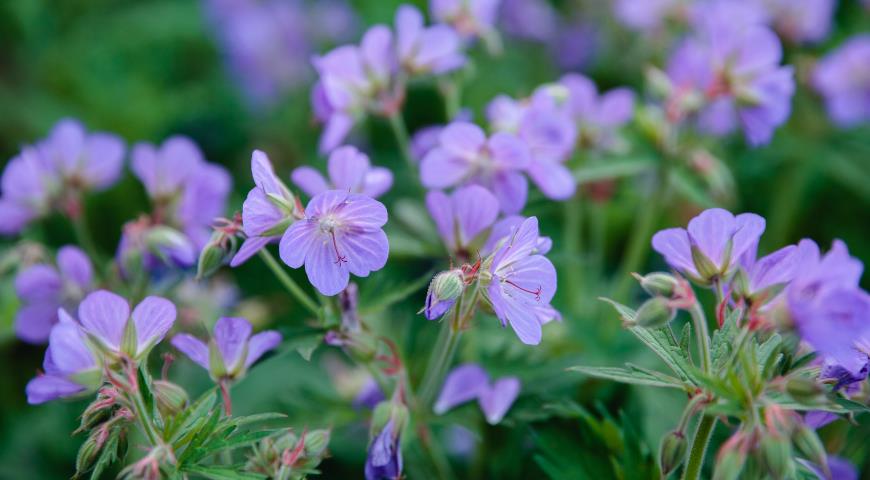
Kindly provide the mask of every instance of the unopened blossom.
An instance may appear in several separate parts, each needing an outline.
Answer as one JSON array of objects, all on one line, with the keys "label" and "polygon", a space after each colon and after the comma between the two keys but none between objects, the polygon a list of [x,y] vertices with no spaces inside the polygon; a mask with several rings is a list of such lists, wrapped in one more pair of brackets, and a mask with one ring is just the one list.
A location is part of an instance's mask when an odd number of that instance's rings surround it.
[{"label": "unopened blossom", "polygon": [[580,146],[607,150],[614,149],[618,146],[618,130],[632,119],[634,111],[635,96],[634,92],[627,88],[617,88],[604,92],[598,92],[597,86],[589,78],[579,74],[567,74],[560,79],[559,83],[568,89],[568,109],[572,118],[577,125]]},{"label": "unopened blossom", "polygon": [[557,279],[554,265],[544,256],[537,253],[539,239],[537,217],[530,217],[522,222],[494,254],[488,269],[489,282],[486,288],[486,297],[503,326],[510,325],[521,341],[526,344],[535,345],[540,343],[542,336],[542,325],[560,316],[550,304],[556,290]]},{"label": "unopened blossom", "polygon": [[478,237],[492,226],[499,214],[499,203],[496,197],[486,189],[478,185],[468,185],[455,190],[452,194],[448,195],[441,191],[434,190],[427,193],[426,198],[426,205],[442,239],[448,250],[466,257],[472,252],[471,248],[473,241],[478,240],[478,245],[483,240]]},{"label": "unopened blossom", "polygon": [[837,1],[833,0],[759,0],[770,17],[770,22],[776,31],[787,40],[796,43],[811,43],[823,41],[829,34]]},{"label": "unopened blossom", "polygon": [[383,204],[366,196],[338,190],[328,190],[313,197],[304,210],[304,217],[294,222],[280,240],[280,257],[289,267],[298,268],[304,264],[307,276],[314,287],[323,294],[329,296],[336,295],[347,287],[350,274],[362,277],[368,276],[370,272],[380,270],[385,264],[388,256],[389,244],[386,235],[382,229],[388,218],[387,211]]},{"label": "unopened blossom", "polygon": [[243,263],[271,242],[278,241],[297,216],[302,214],[298,211],[297,200],[290,191],[276,175],[267,155],[263,151],[255,150],[252,155],[251,164],[251,170],[255,185],[249,192],[242,208],[242,219],[243,227],[246,238],[239,250],[231,261],[230,266],[235,267]]},{"label": "unopened blossom", "polygon": [[527,181],[522,172],[529,165],[530,157],[528,146],[514,135],[502,132],[496,133],[489,137],[476,125],[465,122],[452,122],[440,133],[438,146],[430,151],[421,161],[421,181],[426,188],[439,189],[467,183],[478,184],[488,188],[498,199],[503,213],[511,214],[519,212],[525,204],[528,187]]},{"label": "unopened blossom", "polygon": [[197,254],[196,247],[188,236],[176,229],[168,226],[154,223],[152,218],[144,216],[138,219],[125,223],[122,228],[121,236],[115,257],[118,266],[122,275],[127,278],[134,277],[139,273],[161,273],[168,269],[186,269],[196,264]]},{"label": "unopened blossom", "polygon": [[462,48],[462,41],[454,29],[446,25],[441,24],[425,27],[422,13],[416,7],[404,4],[397,9],[395,20],[397,54],[402,68],[411,75],[442,74],[457,69],[464,65],[466,61]]},{"label": "unopened blossom", "polygon": [[483,368],[476,364],[464,364],[453,369],[447,376],[433,408],[436,414],[442,414],[455,407],[476,399],[489,425],[496,425],[502,420],[518,396],[521,388],[521,384],[518,378],[512,376],[497,378],[493,382]]},{"label": "unopened blossom", "polygon": [[828,114],[835,123],[843,127],[847,127],[870,121],[870,34],[860,34],[847,40],[837,48],[818,62],[812,77],[813,87],[822,95]]},{"label": "unopened blossom", "polygon": [[459,32],[464,38],[483,37],[493,36],[495,30],[495,23],[498,17],[498,10],[502,0],[430,0],[429,4],[432,15],[437,21],[449,24]]},{"label": "unopened blossom", "polygon": [[26,386],[27,401],[31,404],[39,404],[58,398],[72,396],[90,390],[95,390],[101,383],[102,375],[98,358],[90,349],[86,334],[82,327],[64,311],[60,310],[58,314],[60,321],[52,328],[49,338],[49,346],[45,354],[42,373],[30,381]]},{"label": "unopened blossom", "polygon": [[765,220],[756,214],[744,213],[736,216],[725,210],[718,208],[706,210],[691,220],[686,228],[671,228],[659,231],[652,238],[653,249],[662,255],[669,265],[691,279],[703,283],[727,279],[737,266],[738,260],[752,248],[757,248],[758,241],[765,228]]},{"label": "unopened blossom", "polygon": [[365,474],[366,480],[391,480],[401,478],[403,462],[400,445],[400,431],[396,427],[394,419],[390,419],[374,439],[369,447],[365,465]]},{"label": "unopened blossom", "polygon": [[15,330],[18,337],[30,343],[42,343],[48,340],[51,330],[58,321],[58,312],[60,308],[74,309],[93,285],[93,272],[91,262],[82,250],[74,246],[64,246],[57,253],[56,265],[38,264],[30,266],[18,273],[15,279],[16,294],[23,303],[15,318]]},{"label": "unopened blossom", "polygon": [[290,176],[294,184],[311,197],[330,189],[341,190],[365,195],[375,199],[387,192],[392,185],[393,179],[392,171],[384,167],[372,166],[368,156],[352,146],[344,146],[336,149],[329,156],[327,168],[329,178],[328,182],[315,168],[307,166],[297,167]]},{"label": "unopened blossom", "polygon": [[243,318],[229,317],[221,317],[215,324],[211,340],[207,343],[189,334],[184,333],[175,335],[171,341],[172,345],[190,358],[195,363],[208,371],[210,375],[215,381],[228,380],[236,380],[244,376],[250,366],[266,353],[279,345],[282,338],[278,331],[270,330],[252,335],[252,327],[249,321]]}]

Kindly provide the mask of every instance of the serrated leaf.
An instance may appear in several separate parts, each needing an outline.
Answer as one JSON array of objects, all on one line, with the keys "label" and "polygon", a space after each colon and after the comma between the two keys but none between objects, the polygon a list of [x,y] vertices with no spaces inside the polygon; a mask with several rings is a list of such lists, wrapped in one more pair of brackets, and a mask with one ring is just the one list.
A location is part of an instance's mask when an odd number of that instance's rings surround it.
[{"label": "serrated leaf", "polygon": [[567,369],[598,378],[600,378],[630,384],[668,388],[684,389],[683,384],[678,381],[675,383],[663,381],[657,377],[641,371],[614,367],[593,367],[575,366]]},{"label": "serrated leaf", "polygon": [[711,358],[713,371],[717,372],[721,371],[733,352],[734,342],[736,335],[736,316],[740,313],[737,311],[732,311],[724,321],[722,327],[716,330],[713,334],[711,342]]},{"label": "serrated leaf", "polygon": [[663,329],[648,329],[640,327],[634,327],[627,329],[632,333],[657,355],[682,380],[692,383],[697,383],[693,377],[693,369],[688,357],[685,357],[681,349],[673,340],[671,335]]},{"label": "serrated leaf", "polygon": [[636,316],[636,311],[627,306],[615,301],[608,298],[603,297],[599,297],[599,300],[603,301],[609,304],[614,307],[617,311],[622,319],[627,323],[634,323]]},{"label": "serrated leaf", "polygon": [[288,418],[286,414],[275,412],[268,412],[270,413],[255,414],[246,416],[234,417],[227,420],[227,423],[235,427],[240,427],[254,423],[263,422],[269,420],[284,419]]},{"label": "serrated leaf", "polygon": [[690,347],[692,336],[692,326],[691,322],[686,322],[682,330],[680,338],[679,343],[680,350],[685,358],[690,358]]},{"label": "serrated leaf", "polygon": [[182,437],[186,436],[195,423],[201,419],[210,411],[214,408],[217,400],[217,394],[216,389],[211,389],[200,396],[189,408],[182,410],[172,421],[172,427],[169,433],[170,440],[173,444]]},{"label": "serrated leaf", "polygon": [[267,478],[265,475],[249,472],[240,471],[237,468],[221,466],[213,466],[192,465],[183,469],[188,473],[198,475],[211,480],[259,480]]}]

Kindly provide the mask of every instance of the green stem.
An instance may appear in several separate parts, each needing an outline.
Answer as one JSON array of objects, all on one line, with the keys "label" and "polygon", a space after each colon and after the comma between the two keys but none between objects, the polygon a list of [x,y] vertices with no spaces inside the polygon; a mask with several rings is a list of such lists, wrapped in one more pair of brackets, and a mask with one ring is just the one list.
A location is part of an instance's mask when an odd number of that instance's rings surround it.
[{"label": "green stem", "polygon": [[711,359],[709,340],[710,342],[707,321],[702,308],[699,302],[695,301],[689,310],[694,326],[698,347],[698,351],[701,361],[703,371],[708,374],[712,372]]},{"label": "green stem", "polygon": [[582,207],[579,196],[576,195],[563,205],[564,219],[563,241],[565,262],[569,266],[565,272],[567,291],[574,293],[568,299],[574,311],[579,312],[581,307],[580,303],[583,296],[580,292],[582,287],[581,265],[582,237],[581,233],[582,225]]},{"label": "green stem", "polygon": [[406,125],[400,111],[397,111],[389,115],[388,119],[399,147],[401,153],[403,157],[412,170],[416,170],[417,166],[410,151],[410,140]]},{"label": "green stem", "polygon": [[134,411],[134,414],[152,446],[156,446],[163,443],[153,424],[151,416],[148,412],[143,400],[140,392],[137,391],[130,395],[131,405]]},{"label": "green stem", "polygon": [[461,80],[452,79],[441,84],[441,91],[443,96],[445,109],[446,121],[449,122],[455,119],[461,108]]},{"label": "green stem", "polygon": [[766,237],[770,245],[782,245],[788,241],[794,221],[802,201],[803,193],[812,176],[813,162],[807,158],[796,158],[791,171],[787,176],[787,180],[781,184],[772,203],[773,207],[771,213],[768,232]]},{"label": "green stem", "polygon": [[[434,401],[456,349],[460,336],[460,331],[453,329],[454,321],[446,321],[442,322],[441,331],[431,355],[419,391],[420,408],[428,414],[430,408]],[[454,312],[455,321],[458,321],[460,309],[455,307]]]},{"label": "green stem", "polygon": [[87,254],[100,277],[103,276],[101,258],[88,228],[84,205],[82,205],[80,212],[76,215],[71,216],[71,220],[77,241]]},{"label": "green stem", "polygon": [[322,313],[320,309],[317,305],[291,277],[287,273],[281,266],[270,252],[265,247],[259,251],[259,255],[277,278],[288,291],[293,296],[308,310],[314,315],[319,318]]},{"label": "green stem", "polygon": [[682,480],[696,480],[699,478],[704,459],[711,435],[716,422],[716,417],[704,415],[701,419],[699,423],[694,437],[692,441],[688,462],[682,476]]}]

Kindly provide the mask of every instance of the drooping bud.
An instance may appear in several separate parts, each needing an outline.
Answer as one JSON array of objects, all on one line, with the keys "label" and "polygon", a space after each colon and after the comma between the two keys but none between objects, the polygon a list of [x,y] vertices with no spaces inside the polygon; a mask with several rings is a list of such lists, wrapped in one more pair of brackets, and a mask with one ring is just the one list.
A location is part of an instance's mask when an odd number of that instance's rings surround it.
[{"label": "drooping bud", "polygon": [[195,253],[193,245],[185,235],[178,231],[170,227],[163,225],[158,225],[151,228],[145,236],[145,244],[149,252],[168,265],[188,266],[193,264],[195,260]]},{"label": "drooping bud", "polygon": [[649,299],[641,305],[641,307],[637,310],[635,319],[636,325],[646,328],[658,328],[667,325],[675,317],[676,312],[669,302],[666,298],[657,296]]},{"label": "drooping bud", "polygon": [[660,466],[663,477],[665,477],[678,468],[683,462],[685,458],[687,449],[687,441],[684,434],[679,431],[671,431],[664,436],[661,442],[659,456]]},{"label": "drooping bud", "polygon": [[790,396],[799,402],[806,403],[815,403],[823,398],[823,390],[820,384],[813,379],[804,377],[790,377],[786,382],[786,391]]},{"label": "drooping bud", "polygon": [[426,302],[422,310],[428,320],[435,320],[441,317],[456,301],[463,294],[465,287],[465,283],[463,277],[463,273],[461,269],[454,269],[437,274],[430,283],[426,298]]},{"label": "drooping bud", "polygon": [[178,385],[165,380],[154,380],[153,383],[154,394],[158,405],[162,412],[173,414],[179,413],[187,406],[189,398],[186,391]]},{"label": "drooping bud", "polygon": [[824,446],[817,434],[815,430],[801,422],[797,426],[793,434],[793,438],[794,446],[811,462],[821,467],[824,472],[830,476],[830,472],[827,458],[828,456]]},{"label": "drooping bud", "polygon": [[320,458],[325,452],[331,436],[329,429],[322,429],[313,431],[306,433],[305,452],[305,457],[316,457]]},{"label": "drooping bud", "polygon": [[679,284],[678,280],[671,274],[663,272],[655,272],[642,276],[636,274],[636,277],[645,291],[652,296],[660,296],[668,298],[673,296]]},{"label": "drooping bud", "polygon": [[766,432],[762,437],[759,443],[758,458],[759,462],[766,471],[775,479],[792,478],[792,473],[794,467],[792,457],[792,448],[790,440],[786,437],[777,433]]},{"label": "drooping bud", "polygon": [[746,435],[743,431],[738,431],[723,444],[718,453],[714,470],[713,480],[737,480],[742,472],[747,459]]},{"label": "drooping bud", "polygon": [[102,451],[107,439],[108,431],[102,428],[99,428],[92,431],[91,433],[79,449],[76,459],[76,471],[80,473],[87,472],[93,468]]},{"label": "drooping bud", "polygon": [[201,279],[211,275],[231,259],[235,252],[236,242],[235,237],[221,230],[215,230],[209,240],[200,253],[198,261],[196,278]]}]

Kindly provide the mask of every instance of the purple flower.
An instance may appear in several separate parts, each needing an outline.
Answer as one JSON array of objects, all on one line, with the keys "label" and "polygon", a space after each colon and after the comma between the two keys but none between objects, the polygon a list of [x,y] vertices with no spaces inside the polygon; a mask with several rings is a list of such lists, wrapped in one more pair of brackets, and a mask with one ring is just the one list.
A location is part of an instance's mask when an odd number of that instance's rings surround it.
[{"label": "purple flower", "polygon": [[726,210],[715,208],[704,211],[689,222],[687,229],[679,228],[671,228],[660,231],[653,236],[652,243],[653,249],[662,255],[670,266],[697,282],[706,284],[717,279],[724,280],[732,273],[740,258],[752,249],[757,248],[758,241],[765,228],[765,220],[758,215],[746,213],[735,216]]},{"label": "purple flower", "polygon": [[763,3],[773,26],[782,36],[793,42],[807,43],[823,41],[828,35],[831,27],[834,10],[836,6],[836,0],[765,0]]},{"label": "purple flower", "polygon": [[242,264],[252,256],[271,242],[279,240],[297,215],[297,201],[293,195],[275,174],[270,161],[264,152],[256,150],[252,153],[251,168],[255,186],[250,190],[243,204],[242,213],[242,221],[246,239],[232,260],[230,266],[235,267]]},{"label": "purple flower", "polygon": [[528,165],[530,160],[528,146],[514,135],[503,133],[497,133],[488,138],[480,127],[467,122],[454,122],[445,127],[439,137],[439,145],[428,153],[421,162],[421,181],[425,187],[433,189],[445,188],[466,183],[478,184],[487,188],[498,198],[503,212],[510,214],[519,212],[525,204],[528,186],[525,178],[521,173]]},{"label": "purple flower", "polygon": [[618,88],[599,94],[596,85],[588,78],[579,74],[567,74],[560,79],[560,84],[568,89],[568,107],[571,116],[577,125],[581,145],[593,148],[604,149],[614,149],[618,144],[617,130],[631,120],[634,110],[634,93],[627,88]]},{"label": "purple flower", "polygon": [[314,287],[323,294],[329,296],[336,295],[347,286],[350,273],[364,278],[372,271],[380,270],[385,264],[388,256],[389,246],[386,235],[382,229],[388,218],[387,211],[383,204],[366,196],[337,190],[328,190],[313,197],[305,209],[303,218],[293,223],[280,240],[280,257],[289,267],[298,268],[304,264],[307,276]]},{"label": "purple flower", "polygon": [[46,352],[43,365],[44,373],[31,380],[26,386],[27,401],[31,404],[39,404],[58,398],[71,396],[100,387],[102,375],[97,358],[89,348],[85,332],[65,311],[61,310],[57,313],[61,321],[52,328],[49,338],[49,346]]},{"label": "purple flower", "polygon": [[486,289],[486,296],[504,327],[509,323],[523,344],[538,345],[542,337],[542,325],[559,316],[550,304],[556,289],[557,282],[555,268],[545,256],[536,253],[539,241],[537,217],[530,217],[522,223],[494,254],[488,270],[490,281]]},{"label": "purple flower", "polygon": [[114,184],[121,175],[125,150],[124,142],[116,135],[102,132],[88,133],[79,121],[72,119],[61,119],[53,128],[46,139],[38,143],[37,147],[48,163],[55,169],[66,185],[85,190],[102,190]]},{"label": "purple flower", "polygon": [[767,295],[771,294],[776,295],[791,281],[795,274],[799,262],[798,257],[798,247],[791,245],[782,248],[760,259],[756,259],[757,248],[751,246],[740,259],[740,265],[746,273],[747,285],[747,296],[764,302],[769,302],[773,299]]},{"label": "purple flower", "polygon": [[357,393],[352,403],[355,408],[367,408],[372,410],[381,402],[385,400],[385,396],[377,382],[374,378],[369,377],[364,385]]},{"label": "purple flower", "polygon": [[477,37],[486,37],[492,35],[495,29],[495,22],[497,18],[498,10],[501,0],[430,0],[430,10],[433,16],[437,21],[450,24],[464,37],[468,38]]},{"label": "purple flower", "polygon": [[389,169],[382,167],[372,167],[369,160],[368,156],[352,146],[344,146],[333,151],[329,156],[328,165],[329,182],[314,168],[306,166],[298,167],[292,172],[291,179],[298,187],[311,197],[330,189],[342,190],[375,198],[379,197],[388,191],[392,185],[393,175]]},{"label": "purple flower", "polygon": [[283,338],[276,330],[265,331],[252,336],[252,326],[245,318],[222,317],[215,323],[212,339],[207,343],[189,334],[184,333],[175,335],[171,342],[173,346],[182,352],[198,365],[207,370],[216,382],[224,379],[235,380],[243,377],[250,366],[267,352],[277,347]]},{"label": "purple flower", "polygon": [[196,261],[197,253],[196,248],[189,237],[170,226],[155,224],[147,217],[143,217],[137,220],[128,222],[122,227],[122,232],[116,254],[116,261],[123,276],[128,278],[142,272],[155,273],[162,273],[167,269],[183,269],[193,266]]},{"label": "purple flower", "polygon": [[437,400],[433,408],[436,414],[440,415],[457,406],[472,400],[476,399],[488,422],[492,425],[498,424],[503,418],[519,394],[521,387],[519,379],[515,377],[503,377],[491,382],[486,372],[478,364],[465,364],[453,369],[447,377]]},{"label": "purple flower", "polygon": [[394,431],[394,420],[390,419],[381,431],[372,442],[369,448],[365,466],[365,474],[366,480],[392,480],[401,478],[403,463],[400,445],[400,431]]},{"label": "purple flower", "polygon": [[533,40],[540,42],[548,42],[559,27],[559,19],[558,14],[551,4],[546,0],[505,0],[502,7],[501,18],[504,29],[510,35],[521,38]]},{"label": "purple flower", "polygon": [[85,253],[75,246],[64,246],[58,252],[56,266],[45,264],[33,265],[19,272],[15,279],[15,290],[23,304],[15,319],[15,329],[18,337],[29,343],[43,343],[49,339],[49,335],[53,327],[58,321],[58,308],[74,309],[78,303],[92,287],[93,273],[90,261]]},{"label": "purple flower", "polygon": [[459,253],[466,257],[471,253],[472,243],[481,243],[479,236],[492,226],[499,214],[499,203],[495,196],[483,187],[476,185],[470,185],[456,189],[450,196],[440,191],[430,191],[426,196],[426,205],[437,227],[439,233],[449,251]]},{"label": "purple flower", "polygon": [[36,148],[27,146],[23,148],[19,155],[11,159],[4,169],[0,181],[0,228],[0,234],[8,235],[16,234],[32,221],[46,214],[50,209],[51,203],[56,192],[60,188],[56,174],[50,167]]},{"label": "purple flower", "polygon": [[459,68],[465,63],[466,59],[462,51],[462,42],[455,30],[446,25],[436,25],[425,28],[422,14],[416,7],[409,5],[400,5],[396,13],[395,21],[397,52],[401,66],[410,74],[442,74]]},{"label": "purple flower", "polygon": [[614,11],[617,18],[622,24],[632,29],[642,31],[649,31],[661,29],[664,25],[666,20],[680,16],[688,5],[687,0],[617,0],[614,4]]},{"label": "purple flower", "polygon": [[859,471],[847,460],[837,456],[829,455],[827,458],[828,467],[830,475],[826,474],[823,468],[804,459],[796,459],[813,472],[819,480],[827,480],[831,479],[842,480],[859,480]]},{"label": "purple flower", "polygon": [[828,113],[834,122],[843,127],[853,126],[862,122],[870,121],[870,34],[861,34],[851,38],[821,60],[813,73],[812,82],[815,89],[823,96]]},{"label": "purple flower", "polygon": [[[494,223],[488,238],[481,252],[481,255],[488,255],[500,247],[519,227],[525,221],[525,217],[517,215],[511,215],[503,218]],[[543,255],[549,252],[552,247],[552,240],[548,237],[538,237],[533,253]]]}]

